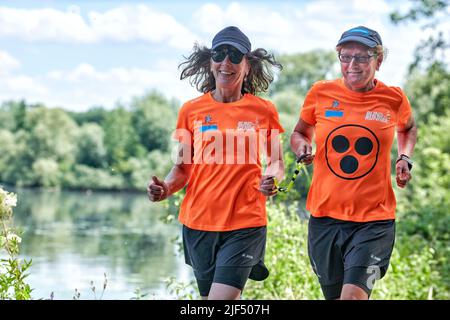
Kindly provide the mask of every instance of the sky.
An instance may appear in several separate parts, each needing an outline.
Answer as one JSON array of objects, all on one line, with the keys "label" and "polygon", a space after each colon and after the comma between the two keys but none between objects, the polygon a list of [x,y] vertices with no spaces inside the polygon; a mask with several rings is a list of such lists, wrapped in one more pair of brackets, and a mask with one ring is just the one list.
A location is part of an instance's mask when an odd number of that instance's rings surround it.
[{"label": "sky", "polygon": [[155,89],[170,99],[174,98],[181,102],[194,98],[200,94],[186,81],[179,80],[180,72],[178,66],[185,56],[189,55],[195,42],[210,47],[213,36],[224,27],[230,25],[238,26],[251,40],[252,48],[263,47],[276,55],[300,53],[316,49],[333,50],[342,32],[354,26],[363,25],[378,31],[389,51],[388,57],[377,74],[377,78],[390,85],[402,86],[408,65],[412,62],[414,49],[420,40],[428,35],[417,23],[394,25],[389,21],[389,13],[395,10],[405,11],[411,4],[408,0],[381,0],[249,1],[105,1],[85,0],[77,1],[51,0],[31,1],[0,1],[0,102],[23,99],[29,103],[42,103],[49,107],[61,107],[68,110],[84,111],[94,106],[102,106],[109,109],[120,103],[126,105],[134,97],[141,96]]}]

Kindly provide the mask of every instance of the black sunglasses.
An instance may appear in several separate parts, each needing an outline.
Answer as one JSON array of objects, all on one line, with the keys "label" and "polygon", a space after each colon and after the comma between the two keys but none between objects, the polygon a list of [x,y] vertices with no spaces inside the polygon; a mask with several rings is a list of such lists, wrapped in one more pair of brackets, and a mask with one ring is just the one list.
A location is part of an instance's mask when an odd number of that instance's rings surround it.
[{"label": "black sunglasses", "polygon": [[224,61],[227,55],[228,55],[230,61],[234,64],[238,64],[242,61],[244,54],[240,52],[240,51],[233,47],[228,46],[226,47],[220,47],[216,50],[213,50],[212,53],[211,57],[214,62],[218,63]]}]

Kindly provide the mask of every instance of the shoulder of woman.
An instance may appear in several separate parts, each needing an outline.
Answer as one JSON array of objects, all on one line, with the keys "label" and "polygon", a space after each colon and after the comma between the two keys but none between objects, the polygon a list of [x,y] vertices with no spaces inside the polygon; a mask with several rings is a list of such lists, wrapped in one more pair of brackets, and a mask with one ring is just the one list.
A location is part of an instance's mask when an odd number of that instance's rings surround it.
[{"label": "shoulder of woman", "polygon": [[406,96],[402,88],[401,88],[397,86],[389,86],[378,80],[378,86],[380,89],[384,89],[388,94],[401,100]]},{"label": "shoulder of woman", "polygon": [[309,91],[319,90],[328,89],[331,87],[340,85],[341,79],[335,79],[331,80],[321,80],[317,81],[310,87]]}]

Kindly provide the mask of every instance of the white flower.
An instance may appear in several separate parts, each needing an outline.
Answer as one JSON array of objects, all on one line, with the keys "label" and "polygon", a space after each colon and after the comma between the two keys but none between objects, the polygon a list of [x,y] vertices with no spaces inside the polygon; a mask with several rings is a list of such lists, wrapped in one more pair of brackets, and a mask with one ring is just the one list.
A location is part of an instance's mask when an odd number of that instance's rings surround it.
[{"label": "white flower", "polygon": [[8,233],[6,237],[7,241],[8,241],[16,240],[17,243],[21,243],[22,238],[17,235],[13,233]]},{"label": "white flower", "polygon": [[17,205],[17,196],[14,194],[11,193],[7,195],[4,201],[5,206],[14,207]]}]

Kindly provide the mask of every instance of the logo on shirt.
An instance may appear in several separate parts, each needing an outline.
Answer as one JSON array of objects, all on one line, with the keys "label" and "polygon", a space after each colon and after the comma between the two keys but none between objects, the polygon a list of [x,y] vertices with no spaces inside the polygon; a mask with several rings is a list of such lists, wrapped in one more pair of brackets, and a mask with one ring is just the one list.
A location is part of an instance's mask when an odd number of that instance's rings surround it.
[{"label": "logo on shirt", "polygon": [[334,174],[340,178],[348,180],[353,180],[361,178],[365,176],[371,172],[377,163],[380,145],[377,137],[369,128],[359,125],[353,124],[336,127],[327,137],[325,144],[325,156],[328,167]]},{"label": "logo on shirt", "polygon": [[248,259],[253,259],[253,256],[245,253],[244,252],[241,256]]},{"label": "logo on shirt", "polygon": [[237,125],[237,130],[246,131],[255,131],[256,125],[254,122],[248,121],[239,121]]},{"label": "logo on shirt", "polygon": [[371,253],[370,257],[378,262],[382,261],[380,260],[382,259],[378,257],[372,254]]},{"label": "logo on shirt", "polygon": [[209,130],[217,130],[218,128],[217,124],[210,123],[212,122],[212,118],[211,115],[206,115],[204,119],[205,124],[202,124],[199,129],[201,133]]},{"label": "logo on shirt", "polygon": [[336,117],[340,118],[343,117],[344,113],[343,109],[341,108],[339,108],[340,102],[334,99],[330,107],[325,107],[325,117],[329,118],[330,117]]},{"label": "logo on shirt", "polygon": [[388,123],[390,120],[390,114],[389,112],[385,113],[374,111],[367,111],[366,113],[365,120],[372,121],[378,121],[384,123]]},{"label": "logo on shirt", "polygon": [[204,132],[210,130],[217,130],[218,128],[218,126],[214,124],[215,125],[202,125],[200,128],[200,132]]}]

